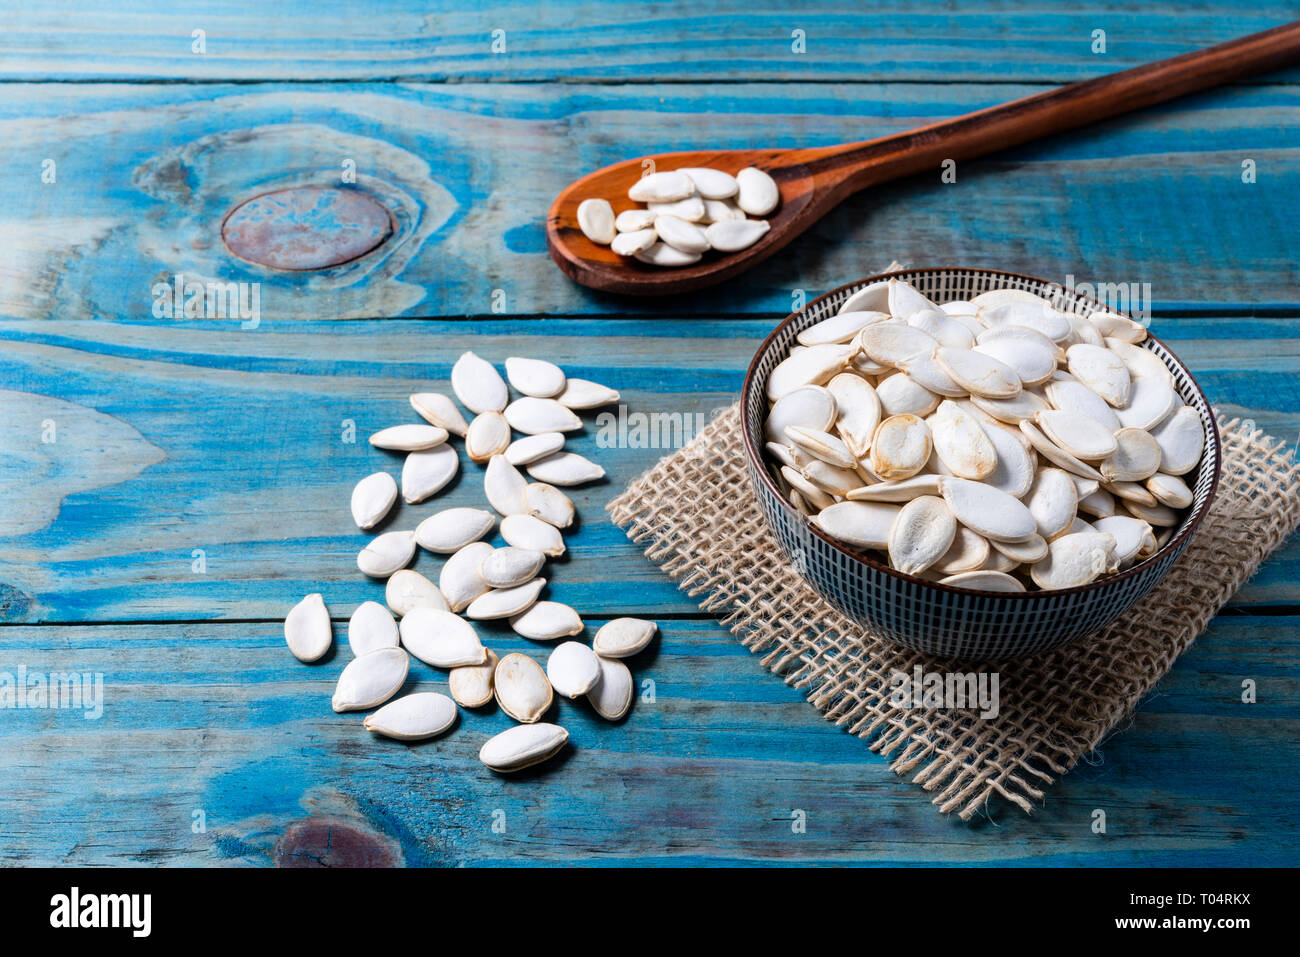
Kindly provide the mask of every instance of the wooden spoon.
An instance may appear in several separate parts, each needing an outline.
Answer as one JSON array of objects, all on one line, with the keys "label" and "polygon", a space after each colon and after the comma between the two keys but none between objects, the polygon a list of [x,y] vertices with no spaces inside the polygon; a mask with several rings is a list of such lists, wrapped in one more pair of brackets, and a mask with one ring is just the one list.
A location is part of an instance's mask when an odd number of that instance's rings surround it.
[{"label": "wooden spoon", "polygon": [[[675,152],[628,160],[596,171],[571,184],[553,201],[546,228],[549,251],[560,268],[579,283],[600,290],[633,295],[666,295],[701,289],[737,275],[783,248],[846,197],[865,188],[927,170],[937,171],[942,161],[972,158],[1244,77],[1300,62],[1300,20],[1275,28],[1184,55],[1070,85],[904,133],[868,141],[820,148]],[[772,229],[752,247],[736,253],[710,252],[692,266],[671,268],[648,265],[589,241],[577,226],[576,207],[587,198],[607,198],[618,211],[641,206],[627,199],[627,191],[646,171],[711,166],[734,173],[751,165],[767,171],[780,186],[781,204],[768,218]]]}]

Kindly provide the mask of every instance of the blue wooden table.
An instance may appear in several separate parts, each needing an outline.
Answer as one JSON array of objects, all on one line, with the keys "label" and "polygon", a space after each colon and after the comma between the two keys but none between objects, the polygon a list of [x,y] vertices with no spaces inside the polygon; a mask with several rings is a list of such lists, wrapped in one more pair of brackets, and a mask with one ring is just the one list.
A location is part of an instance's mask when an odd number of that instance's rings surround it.
[{"label": "blue wooden table", "polygon": [[[1300,833],[1300,541],[1280,549],[1104,748],[1053,787],[1033,816],[996,803],[972,824],[939,816],[926,796],[772,675],[665,578],[607,520],[602,505],[668,449],[599,449],[590,427],[571,444],[604,463],[610,480],[576,492],[582,522],[549,590],[594,625],[624,613],[657,619],[663,638],[632,665],[656,692],[613,726],[567,703],[559,711],[575,745],[546,769],[502,780],[475,760],[484,736],[510,724],[502,713],[466,714],[448,738],[415,747],[372,737],[328,704],[347,651],[311,668],[288,656],[280,621],[302,594],[324,592],[341,638],[352,607],[383,592],[354,569],[362,536],[346,511],[354,481],[395,461],[363,441],[371,430],[408,420],[408,393],[443,390],[458,354],[541,356],[620,390],[630,410],[707,415],[733,401],[755,345],[792,303],[899,261],[1000,267],[1064,281],[1149,284],[1154,331],[1177,350],[1221,410],[1294,441],[1300,364],[1300,70],[1274,74],[961,166],[955,185],[920,176],[852,199],[762,270],[682,301],[624,301],[575,287],[548,260],[541,227],[550,198],[578,174],[633,155],[675,149],[821,145],[876,136],[1274,26],[1295,16],[1293,3],[1152,5],[1141,14],[1038,0],[1008,0],[985,12],[917,0],[880,13],[852,4],[653,3],[227,3],[118,5],[82,0],[57,13],[26,5],[0,16],[0,674],[102,674],[102,714],[47,708],[0,709],[0,862],[107,864],[409,863],[1296,864]],[[347,173],[399,214],[395,236],[366,266],[283,274],[240,262],[221,245],[220,218],[243,199],[283,186],[336,183]],[[260,321],[156,316],[154,287],[176,276],[260,284]],[[441,497],[407,514],[480,501],[474,470]],[[484,629],[497,653],[546,651],[499,628]],[[416,688],[444,689],[444,676],[420,667]],[[1243,680],[1257,683],[1257,703],[1242,703]]]}]

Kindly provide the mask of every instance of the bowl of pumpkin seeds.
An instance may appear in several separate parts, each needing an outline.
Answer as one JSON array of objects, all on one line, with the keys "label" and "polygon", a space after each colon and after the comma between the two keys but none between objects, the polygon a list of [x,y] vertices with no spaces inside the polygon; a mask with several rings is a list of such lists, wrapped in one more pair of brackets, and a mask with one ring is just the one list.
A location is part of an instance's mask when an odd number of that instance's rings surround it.
[{"label": "bowl of pumpkin seeds", "polygon": [[1222,454],[1212,410],[1186,366],[1144,324],[1074,290],[1034,277],[988,269],[927,267],[872,276],[823,295],[783,320],[758,349],[741,392],[747,461],[758,501],[784,553],[812,587],[843,613],[886,639],[929,654],[985,659],[1037,653],[1097,631],[1112,623],[1159,582],[1186,547],[1216,491]]}]

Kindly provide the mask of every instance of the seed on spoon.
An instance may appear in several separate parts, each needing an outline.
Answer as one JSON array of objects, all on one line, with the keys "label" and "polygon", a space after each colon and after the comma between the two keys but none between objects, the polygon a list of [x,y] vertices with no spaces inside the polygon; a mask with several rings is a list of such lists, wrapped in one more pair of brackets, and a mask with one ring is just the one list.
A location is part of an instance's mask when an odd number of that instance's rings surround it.
[{"label": "seed on spoon", "polygon": [[559,752],[568,740],[568,732],[560,726],[546,723],[517,725],[493,737],[484,744],[479,753],[480,761],[492,770],[504,773],[514,772],[545,761]]},{"label": "seed on spoon", "polygon": [[722,252],[736,252],[750,247],[769,231],[771,225],[765,220],[731,219],[713,223],[705,230],[706,241],[712,248]]},{"label": "seed on spoon", "polygon": [[588,199],[580,203],[577,210],[577,219],[580,229],[588,239],[597,244],[609,245],[615,237],[615,219],[612,207],[608,201],[603,199]]},{"label": "seed on spoon", "polygon": [[698,194],[704,199],[725,200],[737,195],[740,187],[737,179],[724,171],[705,167],[683,168],[678,171],[691,179]]},{"label": "seed on spoon", "polygon": [[692,195],[696,188],[690,177],[680,171],[655,172],[638,180],[628,191],[628,198],[637,202],[672,202]]},{"label": "seed on spoon", "polygon": [[738,184],[738,191],[736,202],[740,209],[751,216],[765,216],[776,208],[780,200],[780,192],[775,180],[765,172],[755,167],[747,167],[736,174],[735,178]]},{"label": "seed on spoon", "polygon": [[613,240],[611,244],[612,251],[621,256],[638,257],[652,248],[658,240],[657,234],[653,228],[645,228],[639,230],[619,233]]},{"label": "seed on spoon", "polygon": [[666,203],[648,202],[648,211],[653,213],[656,221],[660,216],[673,216],[690,223],[695,223],[705,219],[706,209],[703,199],[698,196],[689,196],[684,199]]},{"label": "seed on spoon", "polygon": [[619,213],[615,221],[616,229],[622,233],[633,233],[645,231],[652,226],[655,216],[654,211],[640,208],[632,208]]},{"label": "seed on spoon", "polygon": [[[705,230],[694,224],[676,216],[660,214],[656,217],[654,228],[660,240],[669,246],[681,252],[689,254],[698,254],[707,251],[710,246]],[[703,214],[702,204],[699,214]]]},{"label": "seed on spoon", "polygon": [[678,267],[694,264],[702,258],[702,253],[690,253],[684,252],[662,242],[657,242],[643,250],[634,253],[634,258],[640,262],[663,267]]},{"label": "seed on spoon", "polygon": [[351,510],[354,521],[361,530],[369,530],[381,522],[387,515],[396,501],[398,494],[397,482],[386,472],[377,472],[361,480],[354,488],[351,498]]},{"label": "seed on spoon", "polygon": [[340,712],[355,710],[364,710],[377,706],[392,697],[404,685],[409,669],[409,655],[400,648],[381,648],[352,660],[344,669],[338,680],[332,701],[333,711]]},{"label": "seed on spoon", "polygon": [[411,741],[424,740],[435,737],[447,731],[455,721],[457,713],[456,705],[450,698],[439,693],[424,692],[404,696],[389,703],[364,719],[363,724],[366,730],[399,740]]},{"label": "seed on spoon", "polygon": [[316,661],[327,653],[332,643],[332,630],[330,618],[322,597],[319,593],[313,593],[302,599],[286,616],[284,627],[286,641],[292,654],[300,660],[306,662]]}]

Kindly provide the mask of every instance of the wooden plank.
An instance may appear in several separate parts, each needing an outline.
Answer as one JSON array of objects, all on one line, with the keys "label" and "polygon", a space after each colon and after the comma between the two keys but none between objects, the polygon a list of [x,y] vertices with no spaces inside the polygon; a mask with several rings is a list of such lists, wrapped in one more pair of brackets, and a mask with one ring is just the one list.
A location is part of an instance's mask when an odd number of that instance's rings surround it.
[{"label": "wooden plank", "polygon": [[[856,84],[464,85],[15,85],[0,113],[0,133],[20,174],[0,180],[0,225],[10,239],[9,264],[0,274],[0,314],[20,318],[150,318],[157,284],[176,280],[257,283],[260,315],[281,319],[521,315],[770,315],[786,313],[792,302],[878,270],[890,262],[995,266],[1066,281],[1149,284],[1151,304],[1160,311],[1296,311],[1300,272],[1289,243],[1300,211],[1300,149],[1288,133],[1300,124],[1300,87],[1264,86],[1225,89],[960,167],[955,185],[916,177],[852,198],[765,267],[709,292],[680,300],[632,301],[590,292],[564,279],[545,251],[542,224],[550,200],[574,177],[619,159],[672,149],[776,145],[815,146],[894,132],[1024,95],[1034,88],[1023,85]],[[356,164],[357,182],[400,214],[394,238],[364,260],[321,273],[279,273],[242,263],[225,251],[219,236],[220,217],[245,198],[282,185],[338,184],[346,163]],[[1242,162],[1255,161],[1257,182],[1242,183]],[[45,160],[55,162],[56,182],[39,181]]]},{"label": "wooden plank", "polygon": [[[0,674],[99,673],[103,680],[102,716],[88,721],[84,710],[8,709],[0,726],[0,769],[10,787],[0,811],[4,864],[268,864],[290,857],[418,864],[666,863],[1041,864],[1061,865],[1206,864],[1288,865],[1296,862],[1299,783],[1279,770],[1296,763],[1300,618],[1219,618],[1100,756],[1063,778],[1032,817],[1000,803],[968,826],[939,816],[921,788],[899,779],[863,743],[830,724],[718,627],[707,622],[665,621],[661,640],[631,664],[639,681],[654,681],[654,701],[638,700],[627,720],[610,726],[583,704],[561,703],[556,717],[573,735],[566,755],[532,773],[500,779],[477,764],[477,747],[511,722],[497,710],[463,714],[450,736],[414,746],[373,738],[361,729],[361,716],[331,713],[329,693],[350,652],[309,667],[290,658],[277,624],[4,627]],[[544,657],[547,647],[486,629],[491,647]],[[445,690],[445,676],[416,662],[410,690]],[[1242,678],[1258,682],[1259,704],[1240,703]],[[1096,808],[1107,812],[1107,834],[1090,831]],[[791,829],[796,809],[806,814],[806,834]]]},{"label": "wooden plank", "polygon": [[[740,0],[721,0],[705,5],[671,2],[645,6],[573,0],[543,4],[511,3],[471,9],[451,0],[390,2],[359,12],[355,4],[340,2],[279,4],[272,18],[259,3],[190,3],[183,12],[157,0],[132,4],[129,11],[101,0],[85,0],[55,12],[37,6],[12,8],[0,16],[0,76],[23,79],[348,80],[413,79],[607,80],[649,82],[657,79],[926,80],[1034,80],[1066,82],[1171,56],[1285,23],[1296,16],[1293,5],[1264,1],[1244,10],[1220,2],[1191,11],[1169,2],[1135,12],[1082,10],[1044,0],[1016,0],[965,12],[939,0],[919,0],[891,6],[888,14],[825,2],[803,3],[779,10],[758,10]],[[1093,51],[1096,29],[1105,29],[1105,53]],[[205,31],[203,53],[194,52],[196,28]]]},{"label": "wooden plank", "polygon": [[[89,622],[280,618],[303,594],[322,590],[339,615],[383,591],[356,571],[354,557],[368,539],[352,525],[347,505],[354,482],[379,468],[398,473],[401,459],[368,446],[366,436],[381,427],[415,419],[406,400],[412,391],[447,391],[451,363],[467,348],[498,362],[513,354],[551,358],[573,373],[620,388],[628,413],[674,417],[644,422],[651,447],[631,447],[639,433],[615,430],[608,448],[594,416],[570,446],[600,461],[610,473],[606,482],[573,491],[581,518],[569,558],[555,566],[550,594],[588,613],[690,614],[696,609],[605,517],[604,503],[735,399],[750,357],[772,321],[657,320],[619,323],[575,319],[455,322],[266,322],[247,332],[234,323],[0,322],[0,385],[8,424],[0,436],[0,619],[12,622]],[[1156,320],[1155,331],[1167,337],[1225,413],[1252,417],[1262,429],[1293,441],[1300,431],[1295,370],[1300,362],[1300,319],[1231,320],[1215,318]],[[1286,546],[1236,600],[1242,605],[1300,602],[1300,541]],[[410,527],[443,506],[483,504],[479,469],[462,457],[462,477],[428,504],[400,508],[391,527]],[[416,568],[436,574],[441,560],[422,554]],[[355,423],[355,442],[344,442],[348,422]],[[204,571],[195,572],[196,551],[202,551]]]}]

